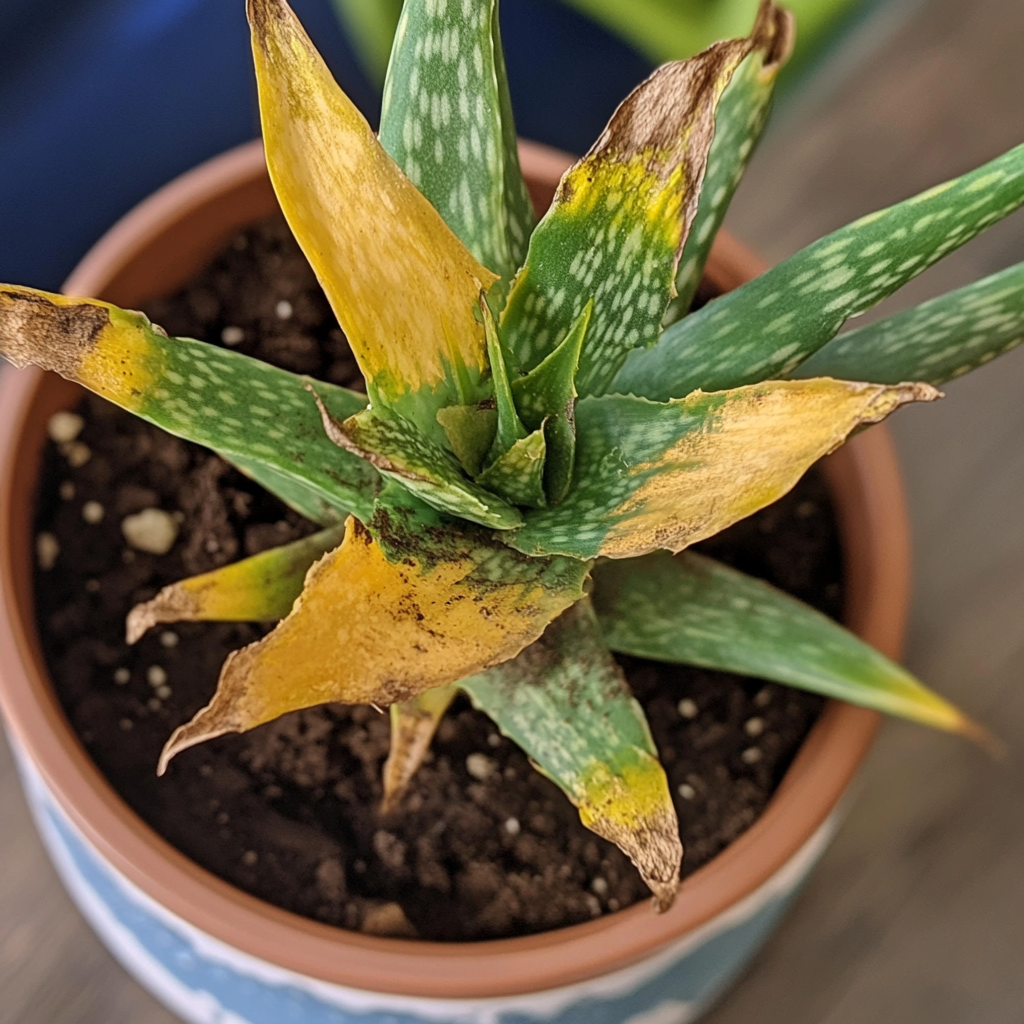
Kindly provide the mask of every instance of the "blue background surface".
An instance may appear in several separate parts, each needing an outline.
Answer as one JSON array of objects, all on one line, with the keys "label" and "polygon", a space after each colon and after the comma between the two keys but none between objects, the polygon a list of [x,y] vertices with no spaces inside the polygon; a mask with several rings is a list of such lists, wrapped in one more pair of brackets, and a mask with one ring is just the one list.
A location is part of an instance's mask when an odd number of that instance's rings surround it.
[{"label": "blue background surface", "polygon": [[[152,191],[198,163],[258,134],[258,118],[243,0],[0,0],[0,280],[55,290],[92,243],[124,213]],[[503,0],[502,23],[519,134],[581,153],[597,136],[618,101],[651,70],[648,62],[612,35],[555,0]],[[293,5],[340,82],[374,124],[379,116],[379,94],[362,74],[328,0],[293,0]]]}]

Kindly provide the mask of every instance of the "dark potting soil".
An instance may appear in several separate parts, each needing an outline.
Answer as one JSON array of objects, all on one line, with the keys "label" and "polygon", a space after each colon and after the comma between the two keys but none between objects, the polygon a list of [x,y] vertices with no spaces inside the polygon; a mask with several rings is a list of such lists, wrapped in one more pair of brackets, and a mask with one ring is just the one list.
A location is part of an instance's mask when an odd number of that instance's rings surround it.
[{"label": "dark potting soil", "polygon": [[[37,610],[46,657],[65,711],[96,764],[137,813],[169,841],[211,872],[268,901],[314,919],[366,932],[446,940],[470,940],[527,934],[568,925],[628,906],[648,895],[634,868],[616,848],[587,831],[566,799],[488,719],[459,699],[443,722],[429,757],[396,813],[380,816],[381,771],[388,747],[388,717],[371,708],[333,705],[296,713],[241,736],[224,737],[179,755],[163,780],[154,775],[158,754],[169,733],[210,699],[225,656],[262,636],[267,627],[245,624],[185,624],[154,630],[132,649],[124,643],[125,615],[165,585],[307,534],[314,528],[208,451],[174,438],[91,396],[78,410],[86,423],[76,440],[48,444],[37,507]],[[646,712],[669,776],[685,847],[684,874],[692,873],[740,835],[759,816],[821,709],[821,699],[776,685],[721,673],[623,658],[626,674]],[[358,369],[308,266],[281,221],[272,220],[240,236],[209,268],[170,300],[152,303],[147,312],[171,333],[223,343],[291,370],[360,388]],[[769,581],[835,616],[841,607],[841,556],[829,498],[819,473],[812,471],[788,497],[711,540],[701,550]],[[121,530],[124,518],[149,507],[173,513],[181,532],[169,553],[159,556],[130,548]]]}]

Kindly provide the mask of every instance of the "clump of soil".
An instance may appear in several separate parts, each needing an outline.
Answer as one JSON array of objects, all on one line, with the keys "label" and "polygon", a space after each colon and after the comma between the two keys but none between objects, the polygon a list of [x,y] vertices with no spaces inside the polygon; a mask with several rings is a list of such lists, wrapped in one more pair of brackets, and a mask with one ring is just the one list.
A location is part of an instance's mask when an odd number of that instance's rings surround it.
[{"label": "clump of soil", "polygon": [[[380,815],[381,771],[388,746],[388,718],[372,708],[332,705],[292,714],[243,736],[225,737],[179,755],[163,780],[154,775],[158,753],[171,731],[209,701],[224,657],[266,632],[252,624],[187,624],[154,630],[132,649],[123,642],[125,613],[169,583],[300,537],[315,528],[215,456],[90,397],[79,410],[85,422],[80,435],[48,445],[37,508],[37,612],[46,657],[65,711],[97,765],[136,812],[169,841],[211,872],[278,906],[338,926],[373,933],[458,941],[529,934],[583,921],[627,906],[649,895],[632,866],[616,848],[587,831],[566,799],[489,720],[460,699],[444,719],[429,758],[397,811]],[[647,714],[672,786],[685,850],[684,874],[692,873],[740,835],[760,815],[822,707],[821,699],[771,684],[720,673],[623,658],[626,674]],[[289,369],[359,389],[358,369],[307,264],[281,221],[275,219],[246,232],[180,293],[146,310],[171,333],[228,345]],[[834,616],[841,607],[841,557],[829,498],[819,474],[812,472],[787,498],[700,547],[707,553],[770,581]],[[124,518],[153,507],[172,514],[180,534],[163,556],[127,545],[121,527]]]}]

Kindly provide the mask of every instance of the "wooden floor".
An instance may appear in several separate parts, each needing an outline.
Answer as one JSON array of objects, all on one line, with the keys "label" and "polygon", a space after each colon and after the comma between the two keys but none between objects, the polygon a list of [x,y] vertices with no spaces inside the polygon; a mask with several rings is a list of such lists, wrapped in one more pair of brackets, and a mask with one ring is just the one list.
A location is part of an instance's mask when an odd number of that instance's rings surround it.
[{"label": "wooden floor", "polygon": [[[906,410],[892,421],[907,477],[915,537],[916,587],[908,662],[922,677],[997,729],[1012,746],[1007,761],[996,764],[966,744],[904,724],[888,724],[860,780],[858,798],[838,838],[767,951],[709,1018],[709,1024],[1018,1024],[1024,1023],[1024,349],[951,386],[939,406]],[[851,218],[953,176],[1024,139],[1024,1],[1014,0],[893,0],[901,21],[889,22],[887,38],[867,40],[858,60],[848,54],[846,79],[834,73],[785,109],[766,141],[731,214],[731,227],[769,258],[780,258]],[[97,943],[63,894],[31,828],[6,747],[0,752],[0,1024],[172,1024],[174,1019],[131,981]],[[1024,215],[1016,215],[904,290],[900,306],[1024,259]]]}]

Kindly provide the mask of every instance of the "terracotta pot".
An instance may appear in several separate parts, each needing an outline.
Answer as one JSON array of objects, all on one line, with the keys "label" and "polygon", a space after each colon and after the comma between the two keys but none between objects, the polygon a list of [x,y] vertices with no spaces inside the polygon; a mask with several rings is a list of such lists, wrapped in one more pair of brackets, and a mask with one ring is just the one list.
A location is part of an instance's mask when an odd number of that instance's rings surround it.
[{"label": "terracotta pot", "polygon": [[[834,832],[837,807],[875,732],[877,715],[830,702],[763,816],[740,839],[685,882],[674,908],[659,917],[644,904],[577,926],[530,937],[472,944],[442,944],[374,938],[335,929],[267,905],[197,867],[138,819],[99,773],[71,729],[49,684],[34,621],[32,593],[32,502],[49,415],[76,402],[77,388],[39,371],[5,371],[0,387],[0,699],[34,812],[58,869],[86,917],[129,970],[178,1013],[192,1021],[266,1022],[495,1021],[679,1022],[693,1019],[759,947]],[[242,227],[277,210],[258,143],[229,152],[172,183],[128,215],[84,258],[65,289],[132,307],[178,287]],[[861,435],[824,463],[838,509],[846,562],[848,625],[887,654],[898,658],[908,594],[908,539],[900,480],[888,434],[880,427]],[[710,285],[726,290],[762,271],[759,261],[725,235],[716,245],[707,274]],[[551,150],[523,145],[524,166],[537,204],[546,205],[568,158]]]}]

